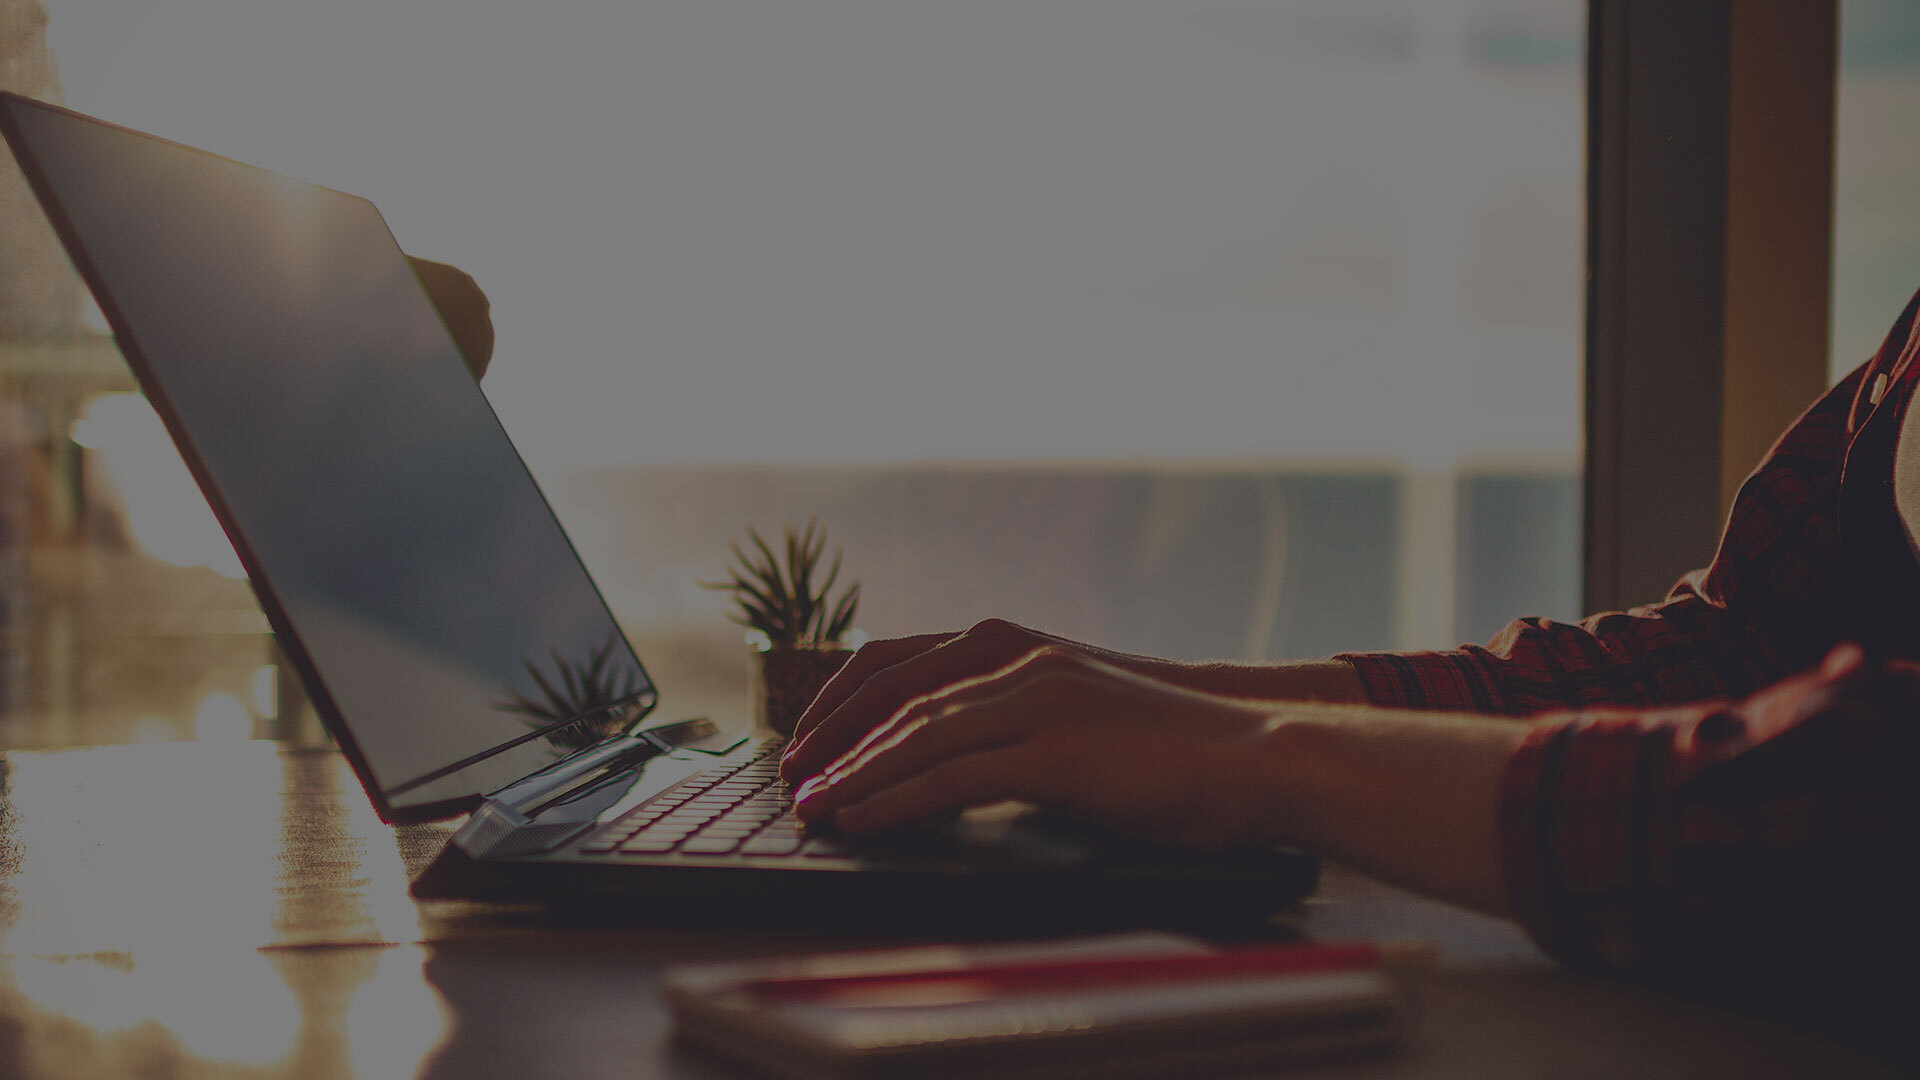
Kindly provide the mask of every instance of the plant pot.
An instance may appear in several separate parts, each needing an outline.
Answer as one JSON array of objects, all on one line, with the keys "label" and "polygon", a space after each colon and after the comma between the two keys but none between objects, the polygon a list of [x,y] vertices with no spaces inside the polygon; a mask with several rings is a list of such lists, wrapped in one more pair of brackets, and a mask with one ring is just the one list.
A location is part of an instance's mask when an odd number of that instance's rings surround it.
[{"label": "plant pot", "polygon": [[756,723],[784,735],[790,735],[801,715],[826,683],[853,655],[853,650],[816,648],[778,649],[752,653],[749,685],[754,704]]}]

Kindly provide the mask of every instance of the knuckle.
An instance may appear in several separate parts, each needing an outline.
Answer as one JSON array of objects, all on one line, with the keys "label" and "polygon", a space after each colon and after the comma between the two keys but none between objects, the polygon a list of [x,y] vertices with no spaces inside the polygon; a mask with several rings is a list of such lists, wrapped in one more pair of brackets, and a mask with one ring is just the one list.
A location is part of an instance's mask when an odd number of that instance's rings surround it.
[{"label": "knuckle", "polygon": [[995,618],[987,618],[973,625],[967,632],[968,637],[996,640],[1025,636],[1028,632],[1022,627],[1005,619]]}]

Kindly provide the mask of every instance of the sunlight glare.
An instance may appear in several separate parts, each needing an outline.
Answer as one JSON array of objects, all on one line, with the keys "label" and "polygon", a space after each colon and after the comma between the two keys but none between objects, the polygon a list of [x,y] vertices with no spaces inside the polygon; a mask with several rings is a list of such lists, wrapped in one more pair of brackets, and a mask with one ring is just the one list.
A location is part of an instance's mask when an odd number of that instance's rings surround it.
[{"label": "sunlight glare", "polygon": [[114,1035],[148,1023],[166,1029],[191,1055],[213,1061],[254,1066],[269,1065],[286,1057],[300,1028],[300,1009],[289,987],[259,952],[212,949],[180,965],[178,957],[163,963],[136,962],[121,955],[20,958],[12,966],[15,981],[36,1007],[73,1019],[102,1035]]},{"label": "sunlight glare", "polygon": [[409,1075],[444,1041],[450,1029],[451,1015],[441,996],[424,975],[424,949],[414,947],[384,950],[371,977],[355,989],[346,1016],[347,1046],[354,1076],[364,1079]]},{"label": "sunlight glare", "polygon": [[157,559],[182,568],[206,567],[228,578],[243,579],[246,573],[157,416],[141,395],[130,392],[98,395],[87,402],[71,433],[75,442],[97,452],[111,484],[125,508],[129,529],[142,549]]},{"label": "sunlight glare", "polygon": [[249,739],[252,733],[252,716],[243,702],[231,693],[214,692],[202,699],[196,711],[194,722],[194,738],[198,741],[228,741]]}]

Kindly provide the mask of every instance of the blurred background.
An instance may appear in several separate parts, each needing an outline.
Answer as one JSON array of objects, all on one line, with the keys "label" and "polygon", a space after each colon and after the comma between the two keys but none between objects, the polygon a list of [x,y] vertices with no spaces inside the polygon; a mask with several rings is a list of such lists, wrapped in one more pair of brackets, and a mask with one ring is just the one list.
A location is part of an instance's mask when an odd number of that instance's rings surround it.
[{"label": "blurred background", "polygon": [[[696,585],[721,571],[730,538],[818,516],[866,590],[859,627],[873,637],[963,626],[996,615],[1116,647],[1178,657],[1291,657],[1482,640],[1515,615],[1579,615],[1585,5],[1571,0],[1355,0],[898,4],[841,0],[729,4],[563,0],[477,14],[450,0],[0,0],[0,84],[114,121],[373,199],[408,252],[463,266],[490,295],[499,342],[485,388],[651,672],[668,694],[745,703],[746,649],[719,596]],[[0,746],[310,736],[237,563],[9,160],[0,176]],[[1901,121],[1920,110],[1920,9],[1888,0],[1844,3],[1833,365],[1837,375],[1866,357],[1920,279],[1920,151]]]}]

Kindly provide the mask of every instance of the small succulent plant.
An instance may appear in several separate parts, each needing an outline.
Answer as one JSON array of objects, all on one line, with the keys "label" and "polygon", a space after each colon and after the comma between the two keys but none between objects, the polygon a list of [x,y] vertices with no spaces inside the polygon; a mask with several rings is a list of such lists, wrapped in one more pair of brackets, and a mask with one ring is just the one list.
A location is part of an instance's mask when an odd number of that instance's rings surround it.
[{"label": "small succulent plant", "polygon": [[748,528],[752,551],[744,550],[737,542],[731,545],[735,561],[725,581],[700,583],[705,587],[732,594],[735,607],[728,617],[764,637],[763,648],[778,650],[837,647],[850,629],[858,604],[861,589],[857,583],[846,586],[835,600],[833,593],[841,568],[841,552],[836,549],[830,566],[816,586],[815,582],[825,544],[825,533],[816,520],[810,520],[804,529],[796,531],[790,524],[783,529],[784,560],[755,529]]}]

